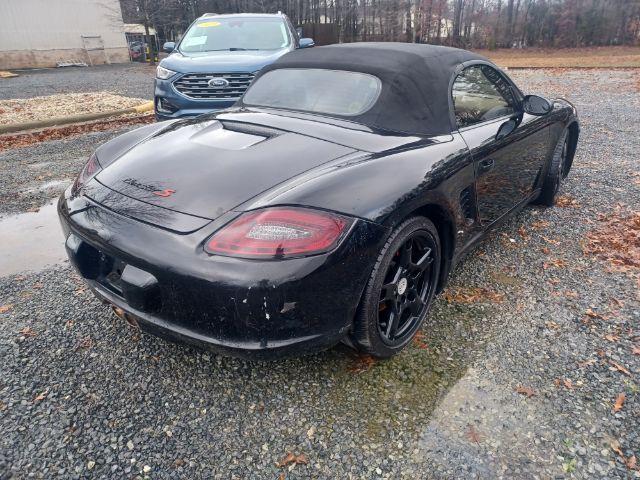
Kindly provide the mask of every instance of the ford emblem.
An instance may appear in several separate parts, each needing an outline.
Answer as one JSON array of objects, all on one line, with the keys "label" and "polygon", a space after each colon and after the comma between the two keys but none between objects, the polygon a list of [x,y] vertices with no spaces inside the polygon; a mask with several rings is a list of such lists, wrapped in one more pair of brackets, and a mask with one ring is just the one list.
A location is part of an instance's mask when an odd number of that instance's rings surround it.
[{"label": "ford emblem", "polygon": [[224,78],[212,78],[212,79],[208,81],[208,85],[213,88],[223,88],[228,86],[229,85],[229,81]]}]

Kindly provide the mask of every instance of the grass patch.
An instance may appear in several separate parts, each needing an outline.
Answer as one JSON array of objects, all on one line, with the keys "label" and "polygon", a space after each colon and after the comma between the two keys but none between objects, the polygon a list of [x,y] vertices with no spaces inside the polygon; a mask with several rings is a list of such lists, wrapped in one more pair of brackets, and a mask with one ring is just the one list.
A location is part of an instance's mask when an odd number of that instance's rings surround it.
[{"label": "grass patch", "polygon": [[486,50],[476,50],[476,52],[487,57],[500,66],[511,68],[640,68],[640,47],[591,47],[589,48],[557,49],[508,49]]}]

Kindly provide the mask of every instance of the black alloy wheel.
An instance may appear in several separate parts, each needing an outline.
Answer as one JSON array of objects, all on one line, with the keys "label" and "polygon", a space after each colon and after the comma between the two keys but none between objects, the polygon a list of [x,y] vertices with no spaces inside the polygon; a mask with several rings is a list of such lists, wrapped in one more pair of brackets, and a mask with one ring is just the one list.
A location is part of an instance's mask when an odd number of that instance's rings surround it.
[{"label": "black alloy wheel", "polygon": [[565,177],[565,167],[568,149],[569,136],[567,135],[564,140],[560,153],[559,159],[557,163],[557,172],[555,176],[555,183],[554,188],[556,196],[561,186],[562,181]]},{"label": "black alloy wheel", "polygon": [[423,217],[413,217],[396,228],[381,251],[364,294],[354,328],[354,342],[360,350],[380,358],[387,358],[397,353],[408,344],[426,318],[436,290],[440,269],[440,243],[436,228],[431,221]]},{"label": "black alloy wheel", "polygon": [[553,206],[555,202],[563,180],[568,173],[567,164],[569,149],[570,136],[568,130],[566,130],[559,139],[550,162],[549,168],[545,177],[540,195],[534,202],[540,204],[548,206]]},{"label": "black alloy wheel", "polygon": [[389,345],[395,345],[402,342],[407,332],[412,331],[421,318],[426,306],[425,300],[433,283],[430,274],[432,270],[434,245],[430,242],[426,232],[416,231],[402,244],[395,254],[385,276],[385,282],[381,287],[378,316],[378,327],[382,340]]}]

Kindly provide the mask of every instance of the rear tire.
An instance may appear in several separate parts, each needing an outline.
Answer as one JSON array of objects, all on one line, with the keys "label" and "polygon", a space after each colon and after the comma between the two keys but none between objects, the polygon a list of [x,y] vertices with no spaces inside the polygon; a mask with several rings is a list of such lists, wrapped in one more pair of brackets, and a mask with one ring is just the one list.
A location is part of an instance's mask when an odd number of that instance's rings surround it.
[{"label": "rear tire", "polygon": [[569,131],[565,129],[559,140],[553,153],[549,168],[545,177],[541,191],[534,203],[551,207],[555,204],[561,185],[568,172],[566,165],[569,153],[570,138]]},{"label": "rear tire", "polygon": [[412,217],[401,224],[394,230],[381,250],[364,292],[355,320],[352,340],[357,349],[378,358],[388,358],[400,352],[412,339],[428,315],[437,287],[441,264],[441,245],[437,230],[431,221],[423,217]]}]

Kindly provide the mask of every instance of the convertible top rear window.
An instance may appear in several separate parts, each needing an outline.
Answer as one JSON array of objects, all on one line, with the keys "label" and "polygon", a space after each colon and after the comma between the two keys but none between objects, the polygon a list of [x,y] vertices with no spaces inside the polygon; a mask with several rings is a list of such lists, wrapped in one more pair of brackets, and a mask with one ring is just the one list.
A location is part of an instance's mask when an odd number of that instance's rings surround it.
[{"label": "convertible top rear window", "polygon": [[373,106],[380,95],[381,87],[381,80],[372,74],[337,70],[284,68],[270,71],[258,78],[256,82],[248,89],[243,100],[244,104],[259,106],[287,109],[342,116],[357,116],[363,114]]}]

